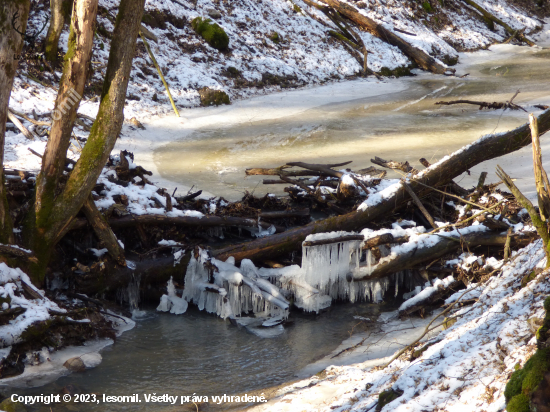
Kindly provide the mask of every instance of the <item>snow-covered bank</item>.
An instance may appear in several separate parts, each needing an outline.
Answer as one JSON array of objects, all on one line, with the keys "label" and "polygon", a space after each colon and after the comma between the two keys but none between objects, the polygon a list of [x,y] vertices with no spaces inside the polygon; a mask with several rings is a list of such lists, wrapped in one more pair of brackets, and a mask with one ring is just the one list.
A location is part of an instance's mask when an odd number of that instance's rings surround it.
[{"label": "snow-covered bank", "polygon": [[[430,340],[431,346],[427,347],[417,359],[409,360],[410,353],[407,353],[387,367],[372,368],[372,361],[348,366],[331,366],[326,369],[326,377],[317,376],[280,390],[279,394],[267,404],[251,409],[258,411],[363,411],[374,410],[382,392],[392,390],[398,395],[381,411],[413,411],[434,410],[457,411],[502,411],[505,405],[504,389],[511,373],[523,365],[536,349],[533,327],[544,317],[543,303],[550,289],[548,284],[549,270],[542,271],[546,262],[540,240],[515,254],[499,275],[491,278],[484,285],[478,301],[474,305],[461,308],[453,315],[458,317],[456,323]],[[540,274],[522,289],[522,276],[534,270]]]},{"label": "snow-covered bank", "polygon": [[[2,308],[2,321],[0,325],[0,360],[5,374],[14,375],[14,371],[19,367],[18,360],[23,357],[24,371],[17,376],[1,379],[0,386],[13,387],[29,387],[40,386],[53,381],[59,377],[70,373],[70,369],[64,365],[67,360],[75,357],[83,360],[82,368],[91,368],[97,366],[102,360],[98,352],[103,348],[114,343],[114,339],[99,338],[101,328],[105,326],[106,321],[94,318],[93,321],[75,310],[77,300],[66,298],[56,299],[57,303],[46,296],[45,292],[34,287],[26,274],[19,269],[10,268],[4,263],[0,263],[0,300]],[[118,315],[110,316],[105,317],[112,323],[108,326],[119,334],[132,328],[135,324],[132,320]],[[78,332],[88,338],[95,338],[86,342],[84,346],[70,346],[81,341],[72,334],[69,327],[61,327],[66,324],[84,326]],[[58,331],[64,331],[47,337],[47,328],[61,325]],[[28,350],[34,347],[43,347],[39,350]]]},{"label": "snow-covered bank", "polygon": [[[179,107],[196,106],[200,103],[198,89],[205,87],[226,91],[233,100],[257,94],[269,93],[284,87],[293,87],[341,79],[360,73],[362,67],[342,45],[327,34],[336,27],[323,13],[299,0],[244,0],[228,3],[205,0],[195,2],[168,0],[148,0],[146,6],[144,22],[148,29],[158,37],[158,42],[151,41],[152,48],[169,84]],[[509,35],[497,24],[491,31],[472,9],[460,2],[449,5],[433,1],[428,7],[417,2],[390,0],[368,2],[349,0],[350,5],[437,59],[449,61],[457,58],[460,51],[476,49],[505,40]],[[171,112],[167,98],[154,70],[150,70],[151,62],[140,40],[129,89],[132,100],[127,103],[126,118]],[[516,30],[525,30],[526,36],[540,29],[542,22],[533,15],[543,13],[526,3],[520,7],[502,0],[487,0],[478,2],[497,17]],[[113,18],[118,4],[117,0],[101,0],[98,21],[100,27],[94,46],[94,82],[102,81],[111,41],[105,36],[113,30]],[[401,51],[366,32],[359,34],[369,51],[368,65],[371,70],[378,71],[383,67],[391,69],[411,63]],[[207,44],[192,28],[190,22],[194,17],[211,15],[229,36],[229,51],[221,52]],[[39,28],[50,10],[40,3],[35,3],[31,16],[29,30]],[[60,46],[65,48],[68,32],[64,32]],[[55,75],[49,73],[45,76],[53,80]],[[152,101],[155,94],[159,101]]]}]

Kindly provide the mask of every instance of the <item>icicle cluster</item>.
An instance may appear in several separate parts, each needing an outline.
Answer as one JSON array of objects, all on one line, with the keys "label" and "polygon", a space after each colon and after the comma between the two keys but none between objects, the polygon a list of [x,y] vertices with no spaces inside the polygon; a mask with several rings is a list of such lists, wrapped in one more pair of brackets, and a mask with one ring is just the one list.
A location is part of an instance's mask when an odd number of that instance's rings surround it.
[{"label": "icicle cluster", "polygon": [[[265,316],[287,316],[289,303],[276,286],[258,276],[258,270],[250,260],[243,260],[239,269],[234,264],[234,259],[230,258],[225,262],[209,257],[207,251],[199,249],[198,257],[192,256],[188,265],[185,280],[185,286],[182,297],[185,301],[196,304],[200,310],[205,310],[210,313],[214,313],[223,318],[234,318],[248,313],[261,314]],[[213,268],[212,274],[207,267]]]},{"label": "icicle cluster", "polygon": [[[306,311],[317,312],[330,306],[333,299],[355,301],[380,301],[390,286],[390,279],[386,278],[369,281],[360,281],[348,282],[347,275],[357,270],[360,266],[363,242],[359,240],[352,240],[317,246],[303,246],[302,266],[295,265],[277,269],[257,268],[249,259],[244,259],[239,267],[235,266],[235,261],[232,257],[224,262],[210,257],[207,251],[199,249],[197,256],[192,255],[187,268],[185,284],[181,300],[196,304],[200,310],[214,313],[223,318],[235,318],[251,313],[258,317],[287,318],[291,298],[294,305]],[[182,309],[171,280],[168,285],[168,294],[163,296],[158,310],[175,312]],[[366,251],[366,260],[362,265],[362,270],[370,274],[371,252]],[[335,232],[314,236],[325,238],[337,238],[348,232]],[[404,275],[399,273],[394,276],[396,295]]]}]

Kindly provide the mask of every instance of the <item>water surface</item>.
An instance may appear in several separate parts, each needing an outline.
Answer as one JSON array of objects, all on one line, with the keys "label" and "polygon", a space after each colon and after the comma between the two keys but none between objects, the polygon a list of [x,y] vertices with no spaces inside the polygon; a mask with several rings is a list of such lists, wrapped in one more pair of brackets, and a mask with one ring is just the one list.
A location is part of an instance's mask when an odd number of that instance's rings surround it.
[{"label": "water surface", "polygon": [[253,167],[276,167],[292,161],[301,161],[313,163],[334,163],[353,160],[352,168],[359,169],[372,165],[370,161],[374,156],[408,162],[419,167],[418,159],[424,157],[433,162],[488,133],[510,129],[527,122],[527,113],[512,111],[482,111],[471,105],[437,106],[435,102],[462,99],[493,102],[510,100],[517,90],[522,91],[513,102],[524,104],[528,102],[548,103],[550,94],[550,51],[546,49],[528,49],[515,47],[516,53],[482,52],[482,58],[472,58],[472,62],[459,67],[458,74],[470,73],[466,78],[460,78],[423,74],[416,77],[391,81],[407,83],[405,91],[326,105],[272,120],[255,121],[251,119],[231,126],[202,127],[155,150],[154,161],[161,176],[169,181],[195,185],[212,193],[233,200],[240,198],[245,190],[257,193],[282,193],[283,185],[263,186],[260,181],[267,177],[256,176],[245,178],[245,169]]}]

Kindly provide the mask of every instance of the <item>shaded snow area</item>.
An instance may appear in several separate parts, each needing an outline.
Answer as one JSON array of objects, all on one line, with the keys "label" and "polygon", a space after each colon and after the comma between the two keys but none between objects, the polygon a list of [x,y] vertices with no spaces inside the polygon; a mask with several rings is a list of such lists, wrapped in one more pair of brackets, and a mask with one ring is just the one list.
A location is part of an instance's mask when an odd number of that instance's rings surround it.
[{"label": "shaded snow area", "polygon": [[[24,332],[29,332],[29,327],[37,322],[52,320],[54,315],[63,316],[66,322],[76,323],[80,322],[89,323],[89,319],[74,320],[67,311],[46,297],[44,291],[35,288],[26,274],[19,269],[10,268],[4,263],[0,263],[0,301],[4,315],[12,314],[12,319],[0,326],[0,359],[7,359],[13,346],[30,338],[24,336]],[[30,387],[44,385],[70,372],[63,364],[69,359],[75,357],[81,358],[84,367],[91,368],[96,366],[102,361],[98,351],[113,343],[112,339],[89,340],[84,346],[74,347],[69,347],[59,350],[53,347],[45,345],[41,350],[27,352],[24,362],[25,368],[23,373],[15,377],[2,379],[1,385],[12,387]],[[119,316],[106,316],[112,322],[114,330],[120,333],[131,328],[135,325],[132,320]]]},{"label": "shaded snow area", "polygon": [[[544,317],[543,301],[550,290],[548,269],[543,271],[546,261],[540,240],[513,254],[510,261],[503,266],[501,271],[483,284],[471,286],[466,296],[461,290],[446,301],[479,297],[475,305],[458,308],[452,316],[458,317],[456,323],[438,334],[425,338],[423,343],[417,345],[415,349],[426,348],[418,358],[411,361],[411,350],[386,367],[373,367],[372,361],[345,366],[328,366],[323,373],[278,391],[268,404],[255,407],[255,411],[374,411],[378,401],[378,395],[384,391],[392,390],[397,393],[397,398],[382,408],[383,412],[396,411],[418,412],[425,411],[501,411],[505,408],[504,389],[511,373],[523,365],[536,349],[536,340],[528,319]],[[349,363],[358,361],[362,355],[366,360],[371,346],[368,341],[333,361],[337,364],[346,362],[341,357],[349,357]],[[535,269],[542,272],[522,289],[521,284],[522,275]],[[355,336],[347,343],[351,346],[362,340],[362,336]],[[386,357],[396,351],[387,345]],[[406,323],[395,325],[395,330],[402,329]],[[407,331],[400,334],[404,341]],[[411,324],[420,321],[410,320]]]},{"label": "shaded snow area", "polygon": [[[29,325],[35,322],[50,319],[49,309],[59,312],[65,312],[64,309],[59,308],[57,304],[44,297],[44,292],[36,289],[32,284],[28,275],[18,269],[9,268],[5,263],[0,263],[0,299],[2,303],[2,310],[9,310],[16,311],[18,307],[25,310],[11,322],[5,325],[0,326],[0,342],[3,359],[8,355],[10,346],[21,341],[21,335]],[[23,284],[25,284],[44,298],[41,299],[28,299],[23,296]]]}]

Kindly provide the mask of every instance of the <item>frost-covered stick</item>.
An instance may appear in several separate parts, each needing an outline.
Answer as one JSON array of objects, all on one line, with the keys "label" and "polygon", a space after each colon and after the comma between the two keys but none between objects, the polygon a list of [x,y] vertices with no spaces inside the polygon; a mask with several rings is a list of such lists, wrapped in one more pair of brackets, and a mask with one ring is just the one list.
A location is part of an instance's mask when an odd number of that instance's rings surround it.
[{"label": "frost-covered stick", "polygon": [[[395,209],[409,199],[402,185],[396,185],[387,189],[374,199],[371,197],[355,211],[347,214],[313,222],[307,225],[253,241],[234,245],[213,251],[218,259],[224,260],[233,255],[237,262],[244,259],[270,259],[285,253],[290,253],[300,248],[303,240],[310,234],[343,230],[348,231],[356,231],[365,228],[368,223],[377,219]],[[412,188],[417,190],[419,186],[427,186],[428,193],[434,187],[444,185],[467,170],[484,161],[511,153],[531,143],[531,136],[528,123],[509,131],[486,135],[446,157],[429,168],[417,174],[410,182]],[[546,110],[538,116],[539,132],[543,134],[550,129],[550,110]]]},{"label": "frost-covered stick", "polygon": [[413,200],[424,216],[428,221],[432,227],[432,228],[437,229],[438,227],[435,223],[432,217],[426,209],[419,198],[406,182],[403,183],[403,184],[406,190]]},{"label": "frost-covered stick", "polygon": [[91,194],[85,202],[82,209],[85,215],[101,243],[107,248],[108,252],[117,263],[122,266],[126,266],[126,261],[124,252],[110,226],[97,208]]},{"label": "frost-covered stick", "polygon": [[30,140],[34,140],[35,136],[20,122],[10,110],[8,110],[8,112],[7,116],[11,122],[15,125],[26,138]]},{"label": "frost-covered stick", "polygon": [[529,121],[532,139],[533,163],[539,210],[540,215],[543,221],[548,221],[550,217],[550,185],[547,174],[542,164],[542,158],[538,127],[537,122],[533,114],[529,114]]},{"label": "frost-covered stick", "polygon": [[[3,0],[0,4],[0,13],[3,17],[0,21],[0,133],[0,242],[5,243],[12,243],[14,238],[12,228],[13,225],[9,211],[9,207],[6,194],[3,171],[4,152],[6,125],[10,96],[18,64],[18,60],[14,59],[14,56],[19,56],[23,46],[23,38],[14,28],[12,22],[20,29],[18,30],[25,33],[30,6],[30,0]],[[17,15],[18,19],[14,19]]]},{"label": "frost-covered stick", "polygon": [[159,75],[166,90],[172,106],[175,113],[178,117],[180,117],[179,113],[171,95],[168,84],[167,84],[163,75],[161,69],[156,60],[152,52],[146,39],[141,31],[140,32],[139,34],[150,57]]},{"label": "frost-covered stick", "polygon": [[537,232],[541,238],[544,245],[544,249],[547,261],[546,263],[546,267],[550,267],[550,236],[547,225],[543,220],[529,199],[526,198],[517,187],[512,180],[499,165],[497,165],[496,172],[497,175],[505,184],[521,206],[526,209],[529,214],[532,223],[537,230]]}]

